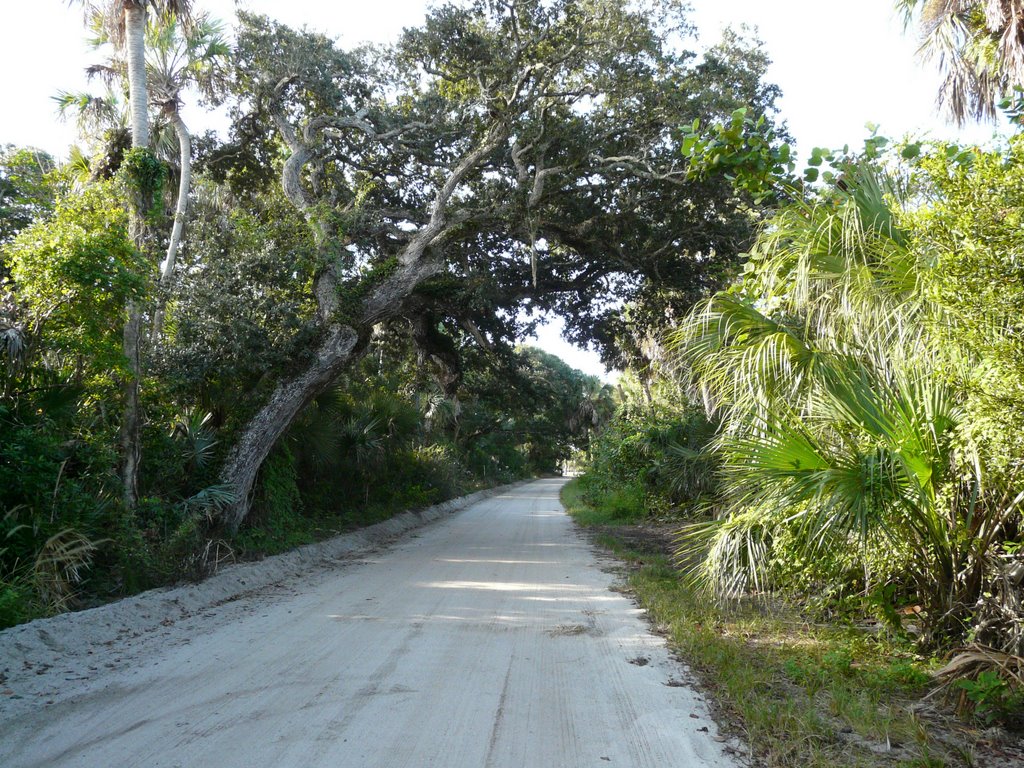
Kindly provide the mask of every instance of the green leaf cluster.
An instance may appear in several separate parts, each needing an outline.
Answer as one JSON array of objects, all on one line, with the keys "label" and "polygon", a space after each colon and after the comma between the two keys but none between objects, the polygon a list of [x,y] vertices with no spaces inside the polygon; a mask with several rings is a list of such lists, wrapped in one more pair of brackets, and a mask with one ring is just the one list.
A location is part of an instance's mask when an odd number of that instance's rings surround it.
[{"label": "green leaf cluster", "polygon": [[693,178],[701,178],[711,174],[723,174],[737,189],[749,195],[757,205],[779,192],[778,184],[792,173],[796,165],[790,145],[781,140],[774,125],[763,114],[753,118],[746,107],[735,110],[728,121],[712,125],[707,133],[702,133],[702,123],[698,118],[684,131],[680,150],[689,163],[688,173]]},{"label": "green leaf cluster", "polygon": [[[1015,219],[1023,164],[1017,141],[1007,154],[907,143],[896,158],[873,136],[857,162],[845,161],[842,183],[782,206],[766,224],[740,283],[701,305],[674,335],[679,362],[723,422],[711,448],[720,461],[725,504],[717,521],[688,530],[686,554],[711,547],[697,572],[723,594],[815,583],[818,591],[884,593],[890,605],[917,604],[921,641],[938,646],[966,636],[972,621],[988,629],[988,641],[1002,648],[1020,648],[1021,636],[1004,624],[998,631],[988,620],[985,594],[1010,588],[991,558],[1021,533],[1018,444],[1024,413],[1014,405],[1020,375],[1015,312],[1004,309],[1013,301],[1019,232]],[[832,162],[831,153],[815,151],[811,163]]]},{"label": "green leaf cluster", "polygon": [[167,176],[167,167],[149,148],[135,147],[125,153],[118,174],[130,201],[137,211],[149,219],[156,219],[162,211],[162,192]]},{"label": "green leaf cluster", "polygon": [[53,354],[80,358],[79,365],[99,376],[121,367],[120,334],[126,303],[144,298],[148,290],[150,266],[134,247],[128,233],[128,215],[110,184],[97,184],[58,200],[53,215],[26,228],[2,251],[11,273],[6,286],[21,309],[24,324],[41,334],[41,343]]}]

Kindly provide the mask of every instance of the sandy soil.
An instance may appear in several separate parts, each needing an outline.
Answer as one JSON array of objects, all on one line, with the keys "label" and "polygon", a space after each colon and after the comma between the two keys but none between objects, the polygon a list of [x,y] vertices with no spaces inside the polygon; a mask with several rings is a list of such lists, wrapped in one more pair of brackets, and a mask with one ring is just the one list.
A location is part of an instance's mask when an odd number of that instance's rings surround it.
[{"label": "sandy soil", "polygon": [[97,609],[37,622],[0,633],[0,763],[10,768],[37,766],[303,766],[480,768],[484,766],[733,766],[703,700],[628,598],[610,590],[612,578],[592,547],[576,531],[558,503],[559,480],[545,480],[463,500],[265,561],[232,567],[202,584],[157,591]]}]

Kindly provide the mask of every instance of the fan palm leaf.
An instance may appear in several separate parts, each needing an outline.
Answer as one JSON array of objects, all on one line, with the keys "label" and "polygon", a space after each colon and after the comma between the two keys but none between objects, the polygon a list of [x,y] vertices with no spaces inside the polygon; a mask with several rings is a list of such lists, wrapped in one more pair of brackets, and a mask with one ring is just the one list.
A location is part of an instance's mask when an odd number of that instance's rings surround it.
[{"label": "fan palm leaf", "polygon": [[917,20],[921,35],[919,54],[926,60],[936,62],[943,77],[937,101],[960,125],[970,119],[993,119],[997,114],[997,102],[1015,86],[1024,85],[1024,0],[898,0],[896,5],[903,13],[908,25]]},{"label": "fan palm leaf", "polygon": [[683,539],[703,539],[710,553],[700,569],[704,579],[722,593],[743,585],[763,585],[771,525],[790,527],[809,553],[841,541],[865,546],[880,533],[899,543],[911,539],[917,557],[953,579],[954,526],[940,511],[938,496],[954,462],[950,446],[961,417],[952,388],[937,372],[941,360],[929,347],[927,327],[937,314],[925,289],[928,265],[913,253],[898,220],[904,194],[894,180],[872,169],[858,169],[834,196],[791,204],[770,221],[758,241],[743,285],[733,291],[719,294],[699,308],[675,334],[675,351],[684,369],[693,373],[722,417],[723,425],[713,446],[720,455],[726,502],[723,518],[714,524],[689,530]]}]

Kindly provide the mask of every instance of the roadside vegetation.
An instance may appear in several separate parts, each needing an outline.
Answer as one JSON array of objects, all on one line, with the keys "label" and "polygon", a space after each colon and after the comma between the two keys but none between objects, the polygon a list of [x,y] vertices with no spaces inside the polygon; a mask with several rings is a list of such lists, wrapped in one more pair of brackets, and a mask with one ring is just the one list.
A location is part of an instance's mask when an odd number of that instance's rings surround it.
[{"label": "roadside vegetation", "polygon": [[[724,123],[691,126],[681,148],[697,178],[722,175],[760,202],[766,214],[738,275],[661,335],[648,336],[608,427],[591,442],[580,478],[565,488],[565,502],[576,518],[628,563],[628,586],[684,658],[700,669],[725,706],[724,719],[746,737],[755,758],[767,765],[1014,765],[1024,759],[1024,522],[1022,370],[1020,264],[1024,144],[1019,134],[988,148],[869,136],[860,150],[815,148],[799,173],[795,155],[766,120],[739,109]],[[924,51],[940,58],[948,78],[939,99],[957,121],[1002,111],[1019,124],[1021,37],[1013,2],[899,4],[925,34]]]},{"label": "roadside vegetation", "polygon": [[[620,299],[631,297],[645,318],[684,308],[733,269],[759,214],[723,180],[689,178],[668,135],[696,120],[714,121],[749,103],[769,113],[779,90],[762,80],[767,63],[756,42],[731,33],[696,57],[683,9],[659,0],[642,9],[613,0],[479,1],[433,9],[388,46],[342,46],[325,36],[245,13],[223,25],[190,1],[76,2],[96,51],[94,90],[53,94],[60,113],[78,124],[82,140],[63,159],[27,146],[0,149],[0,627],[204,574],[235,558],[257,557],[484,486],[557,470],[611,411],[609,389],[543,352],[519,346],[545,313],[560,315],[574,338],[601,345],[607,356],[629,356],[629,343],[617,341]],[[227,136],[199,132],[184,121],[186,111],[219,106],[232,116]]]},{"label": "roadside vegetation", "polygon": [[[62,114],[78,119],[82,140],[63,160],[26,146],[0,150],[0,627],[203,574],[232,559],[261,556],[488,485],[558,470],[575,455],[586,471],[567,491],[567,502],[632,564],[631,587],[694,663],[710,670],[756,754],[771,764],[992,764],[1003,742],[970,728],[1020,728],[1024,698],[1024,286],[1024,136],[984,148],[871,135],[857,148],[813,148],[797,169],[760,41],[730,31],[697,47],[684,4],[666,0],[476,0],[435,7],[390,45],[341,47],[325,36],[241,12],[230,31],[187,1],[82,2],[103,92],[55,95]],[[1024,122],[1024,16],[1019,0],[897,0],[945,78],[940,101],[957,121],[1003,113],[1016,128]],[[572,340],[593,346],[624,378],[615,390],[519,343],[546,313],[562,319]],[[229,135],[193,134],[179,109],[189,99],[231,114]]]},{"label": "roadside vegetation", "polygon": [[1010,766],[1020,759],[1019,737],[1012,731],[991,726],[1015,718],[1014,703],[996,695],[985,701],[982,686],[967,689],[984,707],[969,718],[956,715],[956,700],[936,695],[935,675],[945,660],[921,651],[909,638],[889,635],[871,617],[853,609],[822,611],[794,595],[773,594],[739,600],[715,601],[684,575],[672,543],[679,524],[668,517],[652,518],[639,508],[631,515],[586,501],[588,494],[577,478],[564,487],[562,499],[571,515],[603,546],[624,562],[623,586],[645,610],[656,631],[664,635],[683,663],[690,665],[700,686],[710,694],[719,724],[733,752],[766,766],[865,766]]},{"label": "roadside vegetation", "polygon": [[654,342],[642,386],[626,390],[610,426],[592,441],[582,477],[566,489],[566,503],[632,565],[628,585],[685,657],[706,670],[759,757],[771,765],[999,765],[1021,760],[1024,719],[1024,529],[1021,451],[1024,348],[1019,347],[1021,222],[1024,144],[1019,136],[994,149],[868,138],[862,151],[815,149],[801,178],[764,125],[740,110],[726,123],[691,135],[687,147],[696,174],[723,168],[772,207],[737,279],[698,305],[675,329]]},{"label": "roadside vegetation", "polygon": [[400,337],[380,338],[360,368],[313,401],[266,460],[254,493],[250,521],[233,533],[217,519],[228,492],[215,476],[225,448],[219,438],[230,415],[212,396],[207,407],[174,408],[148,399],[144,448],[155,471],[145,477],[136,509],[127,513],[116,497],[115,459],[108,447],[117,429],[85,403],[103,403],[102,382],[60,382],[30,350],[16,380],[24,387],[15,408],[0,411],[0,503],[6,511],[0,526],[3,577],[0,581],[0,628],[57,611],[91,605],[151,587],[201,577],[230,562],[273,554],[477,490],[523,478],[560,472],[561,463],[584,442],[592,422],[578,414],[588,413],[585,393],[601,385],[540,350],[526,347],[511,351],[503,362],[479,369],[466,383],[447,395],[433,384],[429,369],[417,363],[415,352]]}]

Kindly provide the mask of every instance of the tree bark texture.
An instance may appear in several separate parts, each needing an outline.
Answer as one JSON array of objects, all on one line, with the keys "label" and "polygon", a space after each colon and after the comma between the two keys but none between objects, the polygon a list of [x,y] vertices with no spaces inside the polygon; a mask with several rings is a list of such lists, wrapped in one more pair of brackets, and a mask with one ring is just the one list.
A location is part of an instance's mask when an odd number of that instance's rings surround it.
[{"label": "tree bark texture", "polygon": [[270,399],[250,422],[228,456],[221,480],[232,488],[235,498],[224,514],[224,520],[231,531],[236,531],[248,512],[251,496],[260,468],[274,446],[304,407],[335,380],[349,364],[355,360],[365,345],[360,342],[360,336],[352,327],[337,326],[329,330],[328,335],[316,351],[315,358],[306,370],[294,377],[279,384]]},{"label": "tree bark texture", "polygon": [[128,63],[129,96],[131,119],[132,143],[133,147],[148,147],[150,143],[148,113],[148,92],[145,59],[145,32],[147,21],[146,3],[139,0],[131,0],[124,3],[125,40]]},{"label": "tree bark texture", "polygon": [[[138,496],[138,476],[141,459],[141,412],[140,407],[142,307],[134,301],[127,306],[127,319],[123,334],[123,349],[128,362],[128,375],[124,388],[124,410],[120,429],[121,457],[122,497],[127,509],[134,510]],[[124,4],[125,40],[128,58],[129,92],[133,148],[148,148],[150,142],[148,112],[148,95],[145,60],[145,33],[147,14],[145,2],[133,0]],[[145,221],[145,209],[153,201],[141,200],[138,210],[131,210],[131,227],[134,244],[140,252],[145,253],[148,245],[148,227]]]},{"label": "tree bark texture", "polygon": [[162,332],[162,327],[168,295],[173,283],[175,267],[188,211],[188,200],[191,186],[192,166],[191,152],[192,148],[190,133],[180,114],[175,102],[164,111],[173,126],[179,143],[180,159],[180,179],[173,225],[165,258],[163,263],[159,280],[159,294],[155,311],[151,336],[153,343],[158,341]]},{"label": "tree bark texture", "polygon": [[[303,408],[335,381],[342,372],[364,352],[374,325],[399,315],[418,284],[441,271],[444,265],[427,252],[442,240],[450,223],[448,206],[461,182],[507,140],[508,127],[503,124],[492,126],[479,143],[456,162],[438,188],[429,208],[429,219],[398,252],[396,270],[371,288],[358,307],[338,307],[338,263],[328,263],[314,282],[314,295],[318,304],[317,319],[328,334],[317,350],[313,363],[300,374],[279,384],[272,396],[249,423],[230,452],[221,475],[222,482],[231,488],[234,499],[223,515],[229,530],[236,531],[246,516],[260,467],[280,437],[286,432]],[[325,122],[313,120],[301,132],[279,111],[272,118],[291,154],[282,167],[281,187],[291,203],[305,215],[322,254],[328,254],[335,233],[319,211],[302,175],[307,165],[317,161],[317,132],[332,123],[379,138],[371,126],[357,120]],[[355,318],[350,325],[340,325],[336,319],[339,310],[351,311]]]},{"label": "tree bark texture", "polygon": [[168,110],[168,117],[172,124],[179,142],[180,158],[180,175],[178,195],[172,230],[167,251],[160,278],[161,285],[168,285],[172,279],[177,256],[179,250],[188,208],[189,193],[191,186],[192,166],[191,153],[192,149],[190,133],[176,105]]},{"label": "tree bark texture", "polygon": [[134,509],[138,499],[138,472],[141,459],[141,419],[139,382],[141,377],[141,336],[142,314],[140,305],[133,301],[128,304],[126,321],[123,331],[123,350],[128,362],[128,376],[124,386],[124,410],[122,415],[120,433],[122,489],[122,499],[127,509]]},{"label": "tree bark texture", "polygon": [[374,324],[399,315],[404,302],[417,284],[440,271],[442,264],[432,261],[422,261],[416,264],[400,269],[372,292],[363,303],[361,319],[357,328],[349,325],[333,325],[328,330],[326,338],[317,349],[312,363],[301,373],[279,384],[270,399],[251,420],[229,454],[220,480],[232,489],[234,500],[224,514],[224,520],[231,531],[237,531],[248,512],[259,469],[275,445],[306,406],[333,383],[345,370],[359,359],[365,350]]}]

